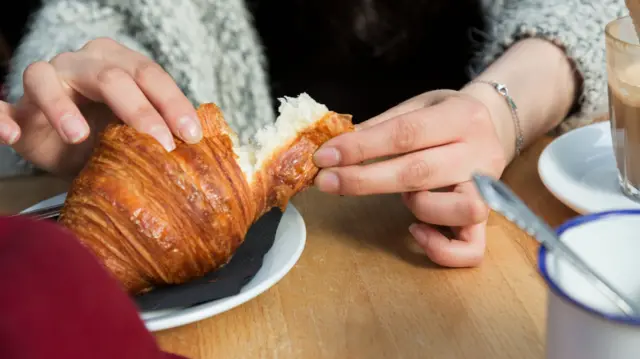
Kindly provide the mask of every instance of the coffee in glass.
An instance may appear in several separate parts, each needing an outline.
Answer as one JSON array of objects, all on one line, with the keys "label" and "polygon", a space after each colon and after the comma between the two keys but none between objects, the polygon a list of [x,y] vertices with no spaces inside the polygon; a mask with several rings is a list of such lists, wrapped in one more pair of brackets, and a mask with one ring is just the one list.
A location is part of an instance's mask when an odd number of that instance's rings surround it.
[{"label": "coffee in glass", "polygon": [[612,137],[621,188],[626,195],[635,200],[640,201],[640,42],[631,18],[627,16],[613,21],[606,26],[606,43],[609,103]]}]

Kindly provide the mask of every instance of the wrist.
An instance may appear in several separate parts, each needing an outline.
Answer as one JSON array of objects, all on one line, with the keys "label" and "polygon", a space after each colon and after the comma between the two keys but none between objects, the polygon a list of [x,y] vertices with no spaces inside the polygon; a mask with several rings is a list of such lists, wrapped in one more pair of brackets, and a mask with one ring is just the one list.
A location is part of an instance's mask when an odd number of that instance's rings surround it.
[{"label": "wrist", "polygon": [[[519,127],[524,138],[523,149],[534,140],[559,124],[567,114],[575,99],[576,83],[577,78],[570,61],[562,49],[549,41],[535,38],[529,38],[517,42],[480,74],[477,80],[494,81],[507,85],[510,95],[518,106],[517,115],[519,119]],[[475,97],[485,104],[489,110],[497,133],[504,150],[507,162],[511,161],[515,156],[516,140],[520,132],[516,128],[516,121],[505,98],[487,84],[471,82],[460,91]]]},{"label": "wrist", "polygon": [[471,82],[463,87],[460,92],[471,96],[479,101],[487,107],[499,141],[500,141],[507,164],[515,157],[517,133],[512,111],[506,99],[490,85],[486,83],[476,82]]}]

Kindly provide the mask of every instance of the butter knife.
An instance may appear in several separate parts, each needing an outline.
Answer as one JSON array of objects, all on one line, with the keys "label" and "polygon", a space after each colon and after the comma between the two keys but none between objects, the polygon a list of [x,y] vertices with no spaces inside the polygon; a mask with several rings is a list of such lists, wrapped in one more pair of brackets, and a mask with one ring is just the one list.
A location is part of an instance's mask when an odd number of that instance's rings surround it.
[{"label": "butter knife", "polygon": [[13,215],[10,217],[21,216],[26,216],[37,219],[46,219],[53,218],[59,215],[61,210],[63,206],[62,204],[50,206],[36,210],[21,213]]}]

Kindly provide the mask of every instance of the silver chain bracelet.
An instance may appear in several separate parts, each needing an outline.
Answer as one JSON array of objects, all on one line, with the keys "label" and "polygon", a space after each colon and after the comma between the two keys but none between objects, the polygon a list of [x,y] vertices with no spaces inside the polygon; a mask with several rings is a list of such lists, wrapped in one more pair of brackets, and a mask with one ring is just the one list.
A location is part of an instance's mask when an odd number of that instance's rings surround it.
[{"label": "silver chain bracelet", "polygon": [[515,148],[515,152],[516,156],[519,156],[522,150],[524,139],[523,133],[521,127],[516,104],[515,103],[509,94],[508,89],[506,85],[492,81],[475,80],[471,83],[480,83],[487,84],[491,86],[503,97],[504,97],[510,109],[512,115],[516,133]]}]

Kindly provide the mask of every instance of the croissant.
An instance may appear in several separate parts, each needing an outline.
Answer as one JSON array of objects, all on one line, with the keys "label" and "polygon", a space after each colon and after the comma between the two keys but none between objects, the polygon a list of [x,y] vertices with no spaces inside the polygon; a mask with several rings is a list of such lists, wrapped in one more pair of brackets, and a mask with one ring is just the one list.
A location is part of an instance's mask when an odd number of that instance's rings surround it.
[{"label": "croissant", "polygon": [[59,222],[73,233],[104,265],[131,295],[141,294],[160,286],[180,284],[204,275],[226,264],[243,241],[250,226],[273,207],[285,209],[291,197],[310,186],[319,169],[312,162],[312,156],[319,146],[331,138],[354,129],[350,116],[333,112],[304,93],[296,98],[282,98],[278,118],[274,124],[258,131],[249,144],[241,144],[224,119],[221,110],[214,104],[203,104],[196,110],[203,128],[204,137],[198,144],[187,144],[176,138],[177,149],[169,153],[151,137],[123,124],[111,124],[100,136],[99,142],[88,162],[73,182],[62,210]]}]

